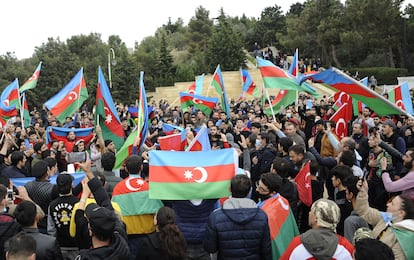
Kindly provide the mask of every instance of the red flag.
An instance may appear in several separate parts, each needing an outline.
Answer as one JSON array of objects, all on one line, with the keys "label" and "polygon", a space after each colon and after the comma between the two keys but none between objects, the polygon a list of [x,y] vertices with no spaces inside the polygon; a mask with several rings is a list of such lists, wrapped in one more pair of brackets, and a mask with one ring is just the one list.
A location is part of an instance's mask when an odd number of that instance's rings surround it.
[{"label": "red flag", "polygon": [[310,175],[310,162],[307,162],[302,168],[299,172],[295,178],[295,181],[297,185],[297,187],[299,198],[303,203],[309,207],[312,205],[312,189]]},{"label": "red flag", "polygon": [[[340,139],[346,136],[348,136],[348,122],[352,121],[352,110],[352,106],[348,103],[344,103],[339,109],[338,111],[333,114],[329,120],[332,120],[336,122],[335,133]],[[351,107],[351,110],[348,108]]]},{"label": "red flag", "polygon": [[178,134],[174,134],[158,138],[158,141],[160,145],[160,149],[163,150],[172,151],[170,150],[176,151],[180,151],[182,150],[181,146],[181,133],[176,133]]}]

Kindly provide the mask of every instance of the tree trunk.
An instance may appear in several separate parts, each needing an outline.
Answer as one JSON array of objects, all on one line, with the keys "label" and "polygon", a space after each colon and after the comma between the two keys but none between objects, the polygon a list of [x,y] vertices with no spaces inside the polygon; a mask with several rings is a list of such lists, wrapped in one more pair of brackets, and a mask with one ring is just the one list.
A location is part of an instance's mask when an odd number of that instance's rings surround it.
[{"label": "tree trunk", "polygon": [[388,59],[389,67],[395,68],[395,64],[393,56],[393,52],[392,47],[391,45],[388,45],[387,57]]},{"label": "tree trunk", "polygon": [[322,58],[324,62],[328,67],[332,66],[332,60],[329,54],[329,51],[326,49],[328,49],[326,45],[322,45]]},{"label": "tree trunk", "polygon": [[342,67],[341,64],[338,59],[336,54],[336,50],[335,45],[332,44],[331,47],[331,52],[333,61],[335,65],[335,66],[340,68]]}]

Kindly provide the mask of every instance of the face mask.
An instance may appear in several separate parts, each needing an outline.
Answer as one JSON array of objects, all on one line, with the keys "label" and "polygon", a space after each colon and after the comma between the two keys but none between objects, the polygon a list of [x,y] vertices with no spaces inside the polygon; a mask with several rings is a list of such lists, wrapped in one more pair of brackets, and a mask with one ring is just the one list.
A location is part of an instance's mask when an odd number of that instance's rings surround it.
[{"label": "face mask", "polygon": [[255,145],[259,147],[263,146],[262,145],[260,140],[258,139],[256,139]]},{"label": "face mask", "polygon": [[392,213],[388,212],[383,212],[383,218],[384,220],[387,224],[393,221],[394,219],[395,221],[395,217]]},{"label": "face mask", "polygon": [[286,113],[286,117],[289,118],[291,117],[291,113]]}]

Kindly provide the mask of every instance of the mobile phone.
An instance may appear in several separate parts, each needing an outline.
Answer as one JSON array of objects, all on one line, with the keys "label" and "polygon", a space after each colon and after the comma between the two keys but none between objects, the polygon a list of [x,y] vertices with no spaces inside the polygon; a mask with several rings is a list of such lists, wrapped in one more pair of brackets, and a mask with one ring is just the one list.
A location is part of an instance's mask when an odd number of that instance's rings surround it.
[{"label": "mobile phone", "polygon": [[70,152],[72,153],[68,153],[68,157],[67,161],[68,163],[81,162],[85,162],[86,160],[86,153],[84,152]]},{"label": "mobile phone", "polygon": [[7,189],[7,197],[9,201],[14,201],[14,193],[12,189]]}]

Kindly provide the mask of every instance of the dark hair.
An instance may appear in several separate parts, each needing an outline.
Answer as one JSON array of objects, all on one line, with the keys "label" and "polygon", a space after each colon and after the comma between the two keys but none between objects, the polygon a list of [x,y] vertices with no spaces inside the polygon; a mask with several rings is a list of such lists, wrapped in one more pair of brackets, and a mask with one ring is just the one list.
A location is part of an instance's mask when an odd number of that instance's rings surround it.
[{"label": "dark hair", "polygon": [[368,238],[365,238],[358,240],[355,244],[354,256],[356,260],[374,259],[377,260],[391,260],[395,259],[394,253],[393,252],[391,248],[387,245],[379,240],[375,239]]},{"label": "dark hair", "polygon": [[261,129],[261,124],[258,122],[255,122],[251,123],[251,124],[250,128],[254,127],[260,129]]},{"label": "dark hair", "polygon": [[296,144],[292,146],[291,146],[288,151],[290,151],[288,152],[292,151],[297,154],[299,155],[300,154],[304,156],[305,154],[305,149],[302,145]]},{"label": "dark hair", "polygon": [[15,212],[14,210],[14,215],[17,221],[20,225],[24,227],[28,227],[33,225],[35,221],[36,213],[37,212],[36,207],[34,203],[30,201],[21,201],[16,207]]},{"label": "dark hair", "polygon": [[2,184],[6,187],[9,187],[10,185],[10,181],[9,177],[8,177],[4,175],[0,175],[0,184]]},{"label": "dark hair", "polygon": [[278,193],[283,183],[283,180],[281,176],[269,172],[267,173],[263,173],[260,178],[260,179],[264,185],[268,188],[270,192],[274,192]]},{"label": "dark hair", "polygon": [[257,135],[253,133],[251,133],[248,137],[248,138],[250,142],[250,147],[248,148],[254,148],[256,139],[257,139]]},{"label": "dark hair", "polygon": [[351,168],[349,166],[345,165],[336,165],[331,171],[332,176],[334,176],[338,179],[340,179],[342,183],[343,183],[345,179],[351,176],[353,176],[353,172]]},{"label": "dark hair", "polygon": [[345,165],[351,167],[356,163],[356,156],[354,150],[343,150],[339,159],[339,161],[343,163]]},{"label": "dark hair", "polygon": [[272,163],[273,168],[276,172],[279,175],[283,178],[288,178],[289,176],[289,171],[290,165],[288,160],[280,157],[275,157],[275,158]]},{"label": "dark hair", "polygon": [[349,176],[342,181],[343,186],[347,188],[348,192],[353,194],[353,196],[355,199],[359,191],[357,187],[356,186],[359,179],[359,178],[353,175],[351,176]]},{"label": "dark hair", "polygon": [[289,138],[287,137],[283,137],[279,139],[279,143],[283,149],[284,152],[288,152],[290,147],[293,145],[293,141]]},{"label": "dark hair", "polygon": [[142,162],[142,157],[138,155],[130,155],[126,160],[125,165],[127,170],[129,174],[139,174],[141,170]]},{"label": "dark hair", "polygon": [[116,159],[115,154],[112,152],[106,152],[102,154],[101,160],[101,164],[104,170],[107,171],[112,171],[114,167]]},{"label": "dark hair", "polygon": [[25,156],[24,152],[20,151],[15,151],[11,153],[11,164],[14,166],[16,166],[20,160],[21,162]]},{"label": "dark hair", "polygon": [[350,149],[348,150],[354,151],[356,146],[355,140],[349,137],[350,138],[346,138],[343,144],[343,147],[347,147]]},{"label": "dark hair", "polygon": [[57,166],[57,162],[55,158],[47,157],[49,158],[45,158],[44,161],[46,161],[48,165],[49,169],[50,169],[55,166]]},{"label": "dark hair", "polygon": [[414,200],[404,195],[399,195],[399,196],[401,200],[401,211],[402,209],[405,213],[404,219],[414,219]]},{"label": "dark hair", "polygon": [[1,184],[0,185],[0,201],[2,200],[6,197],[7,191],[7,187],[5,185]]},{"label": "dark hair", "polygon": [[166,260],[167,259],[187,259],[186,252],[186,244],[185,239],[182,233],[175,222],[175,218],[176,219],[174,210],[169,207],[163,207],[158,210],[156,217],[157,224],[159,231],[159,236],[161,247],[164,252],[167,256]]},{"label": "dark hair", "polygon": [[251,187],[251,182],[250,178],[245,175],[241,174],[234,176],[231,180],[231,184],[230,188],[232,195],[232,197],[239,198],[244,198],[249,194]]},{"label": "dark hair", "polygon": [[270,139],[268,134],[265,132],[260,132],[260,134],[259,134],[262,140],[265,140],[266,144],[269,144],[270,143]]},{"label": "dark hair", "polygon": [[36,246],[37,244],[35,239],[30,235],[23,232],[21,232],[10,238],[9,242],[9,246],[7,250],[8,259],[26,259],[36,253]]},{"label": "dark hair", "polygon": [[36,143],[33,147],[33,148],[35,152],[36,153],[41,150],[41,149],[44,144],[44,142],[40,142]]}]

